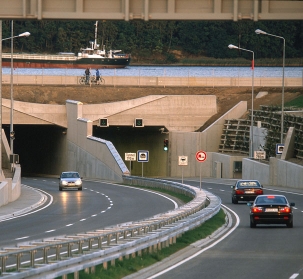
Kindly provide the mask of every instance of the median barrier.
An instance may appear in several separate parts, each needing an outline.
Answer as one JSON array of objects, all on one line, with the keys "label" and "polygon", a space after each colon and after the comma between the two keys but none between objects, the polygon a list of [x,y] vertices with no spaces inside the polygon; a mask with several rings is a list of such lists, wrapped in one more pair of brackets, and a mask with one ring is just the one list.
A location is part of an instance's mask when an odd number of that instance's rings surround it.
[{"label": "median barrier", "polygon": [[[200,190],[192,186],[170,181],[129,176],[123,176],[124,183],[130,185],[137,185],[159,188],[168,188],[174,191],[181,192],[194,197],[192,201],[176,209],[143,220],[126,223],[80,234],[66,236],[20,244],[16,247],[7,247],[0,250],[1,277],[10,278],[53,278],[66,275],[72,273],[78,278],[78,272],[82,270],[94,270],[96,265],[102,264],[105,269],[109,261],[113,266],[116,260],[120,260],[142,254],[142,250],[152,252],[163,248],[175,243],[177,238],[185,232],[198,226],[218,213],[221,207],[221,199],[209,192]],[[14,268],[13,272],[7,271],[7,265]]]}]

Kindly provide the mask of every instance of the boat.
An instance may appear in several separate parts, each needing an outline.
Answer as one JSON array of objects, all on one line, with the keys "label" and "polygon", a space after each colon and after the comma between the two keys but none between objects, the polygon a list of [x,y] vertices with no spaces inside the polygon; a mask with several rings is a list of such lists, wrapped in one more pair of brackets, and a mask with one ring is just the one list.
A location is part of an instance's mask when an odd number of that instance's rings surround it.
[{"label": "boat", "polygon": [[[106,51],[104,44],[101,50],[100,46],[97,42],[97,31],[98,21],[95,22],[95,40],[90,42],[90,46],[85,48],[81,48],[78,54],[73,53],[61,52],[55,55],[31,54],[13,54],[13,68],[68,68],[81,69],[92,68],[96,69],[115,68],[124,68],[130,64],[131,57],[130,54],[125,54],[120,50],[110,50]],[[11,67],[11,53],[2,53],[2,67]]]}]

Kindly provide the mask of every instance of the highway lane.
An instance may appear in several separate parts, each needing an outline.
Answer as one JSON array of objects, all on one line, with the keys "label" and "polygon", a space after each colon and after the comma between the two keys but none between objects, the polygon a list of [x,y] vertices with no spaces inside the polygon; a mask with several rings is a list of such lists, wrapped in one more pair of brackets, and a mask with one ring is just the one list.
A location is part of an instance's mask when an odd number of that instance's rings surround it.
[{"label": "highway lane", "polygon": [[[291,191],[268,187],[264,189],[265,194],[277,193],[285,195],[290,202],[295,202],[296,204],[294,211],[294,228],[290,229],[283,226],[277,225],[262,226],[252,229],[249,226],[249,208],[246,203],[242,203],[235,205],[231,203],[231,192],[230,186],[234,183],[224,184],[203,182],[201,187],[218,195],[222,200],[222,204],[228,207],[238,215],[240,219],[239,225],[235,231],[218,244],[202,253],[193,259],[159,276],[154,276],[151,278],[201,278],[205,279],[209,278],[224,279],[229,278],[238,279],[247,278],[265,278],[269,279],[286,278],[296,279],[303,278],[303,244],[302,240],[303,226],[303,214],[302,191]],[[199,187],[199,181],[183,181],[185,183]]]},{"label": "highway lane", "polygon": [[58,191],[58,184],[59,180],[55,178],[29,178],[23,177],[21,183],[44,191],[53,196],[53,203],[44,209],[22,217],[6,221],[1,223],[0,238],[0,247],[11,246],[20,243],[54,237],[64,235],[71,235],[104,228],[105,227],[127,222],[143,219],[175,208],[175,203],[171,200],[161,195],[129,187],[121,186],[112,183],[101,181],[83,181],[83,191],[72,190]]}]

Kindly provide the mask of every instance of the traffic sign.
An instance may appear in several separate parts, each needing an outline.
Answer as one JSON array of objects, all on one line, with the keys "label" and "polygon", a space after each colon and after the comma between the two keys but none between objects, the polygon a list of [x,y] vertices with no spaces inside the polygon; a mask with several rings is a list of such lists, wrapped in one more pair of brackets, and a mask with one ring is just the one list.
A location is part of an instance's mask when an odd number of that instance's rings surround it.
[{"label": "traffic sign", "polygon": [[178,159],[179,157],[178,164],[180,166],[187,166],[188,164],[188,156],[179,156]]},{"label": "traffic sign", "polygon": [[149,151],[145,150],[138,150],[137,153],[138,157],[137,155],[137,161],[140,162],[148,162],[149,160]]},{"label": "traffic sign", "polygon": [[125,153],[125,161],[136,161],[136,153]]},{"label": "traffic sign", "polygon": [[199,162],[203,162],[207,159],[207,155],[206,152],[202,151],[198,151],[196,154],[196,160]]}]

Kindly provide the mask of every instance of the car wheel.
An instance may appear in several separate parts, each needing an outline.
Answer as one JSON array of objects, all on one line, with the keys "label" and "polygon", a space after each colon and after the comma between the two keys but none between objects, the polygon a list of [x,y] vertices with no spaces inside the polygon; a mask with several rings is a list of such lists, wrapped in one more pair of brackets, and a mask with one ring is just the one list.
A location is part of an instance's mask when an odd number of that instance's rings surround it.
[{"label": "car wheel", "polygon": [[256,228],[256,223],[255,222],[251,220],[250,223],[250,228]]},{"label": "car wheel", "polygon": [[59,187],[59,191],[62,191],[64,189],[61,187]]},{"label": "car wheel", "polygon": [[234,204],[238,204],[238,200],[236,198],[232,197],[232,203]]},{"label": "car wheel", "polygon": [[289,222],[286,224],[288,228],[293,228],[293,222],[291,222],[293,221]]},{"label": "car wheel", "polygon": [[82,187],[77,189],[79,190],[77,191],[82,191]]}]

